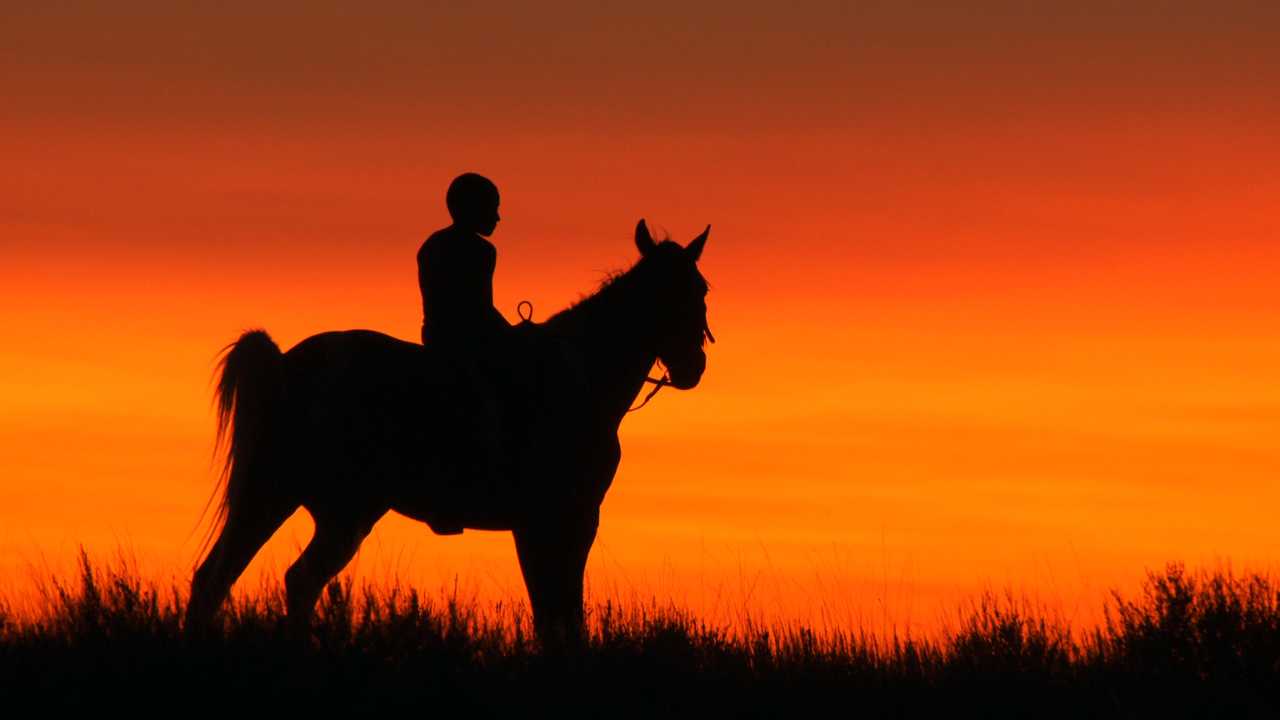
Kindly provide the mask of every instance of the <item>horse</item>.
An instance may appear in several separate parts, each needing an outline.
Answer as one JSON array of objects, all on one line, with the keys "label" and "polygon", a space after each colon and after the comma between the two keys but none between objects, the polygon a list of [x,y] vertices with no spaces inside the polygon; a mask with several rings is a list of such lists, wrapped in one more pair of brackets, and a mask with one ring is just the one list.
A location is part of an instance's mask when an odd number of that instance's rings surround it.
[{"label": "horse", "polygon": [[[476,397],[456,392],[458,371],[430,348],[367,330],[325,332],[307,338],[283,354],[265,330],[249,330],[225,348],[218,366],[216,450],[225,448],[225,463],[214,494],[222,490],[205,555],[193,574],[184,625],[191,633],[210,628],[235,581],[276,529],[301,506],[314,518],[314,535],[285,575],[286,622],[299,633],[310,627],[314,606],[325,586],[348,564],[377,521],[390,510],[426,523],[433,531],[449,535],[467,529],[511,532],[533,615],[535,634],[543,642],[584,642],[583,583],[586,562],[599,526],[600,507],[622,460],[617,429],[648,381],[656,385],[645,400],[666,385],[685,391],[698,386],[706,366],[705,342],[714,342],[707,320],[707,282],[697,268],[711,226],[685,246],[670,240],[654,241],[643,219],[634,232],[640,259],[629,269],[607,279],[596,292],[543,322],[518,325],[525,392],[519,403],[503,393],[504,444],[480,446],[504,451],[500,462],[464,457],[473,444],[460,435],[480,431],[466,405]],[[656,361],[666,369],[661,380],[648,377]]]}]

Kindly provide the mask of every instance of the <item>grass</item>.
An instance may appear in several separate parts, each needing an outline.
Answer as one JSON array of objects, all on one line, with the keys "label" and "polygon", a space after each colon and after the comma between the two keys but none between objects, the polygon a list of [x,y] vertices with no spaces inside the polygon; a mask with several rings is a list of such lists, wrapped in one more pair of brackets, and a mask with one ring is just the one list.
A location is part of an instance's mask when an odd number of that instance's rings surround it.
[{"label": "grass", "polygon": [[44,585],[40,609],[21,615],[0,604],[0,707],[40,706],[53,711],[117,708],[135,712],[185,712],[287,710],[369,713],[401,710],[478,717],[505,715],[767,717],[812,715],[1042,717],[1273,717],[1280,711],[1280,590],[1267,576],[1188,572],[1177,564],[1149,576],[1139,597],[1112,596],[1102,626],[1081,632],[1010,599],[989,595],[978,599],[955,629],[935,639],[877,637],[855,630],[818,633],[801,626],[727,630],[670,608],[600,605],[590,609],[590,646],[578,654],[540,654],[521,607],[483,607],[453,598],[431,599],[405,588],[376,589],[335,582],[322,598],[311,643],[291,642],[284,628],[281,592],[269,589],[230,605],[218,633],[196,640],[181,634],[182,591],[157,587],[125,568],[97,567],[83,556],[79,577],[69,583],[54,579]]}]

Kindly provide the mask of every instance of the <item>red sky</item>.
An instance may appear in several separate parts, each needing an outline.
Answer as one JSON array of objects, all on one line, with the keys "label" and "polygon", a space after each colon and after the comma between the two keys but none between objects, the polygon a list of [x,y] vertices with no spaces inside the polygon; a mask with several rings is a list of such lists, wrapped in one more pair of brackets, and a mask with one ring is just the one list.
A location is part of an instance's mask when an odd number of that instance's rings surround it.
[{"label": "red sky", "polygon": [[[245,327],[265,326],[284,347],[327,328],[366,327],[413,339],[420,321],[413,255],[425,234],[444,224],[443,187],[461,170],[486,172],[504,192],[495,300],[507,316],[526,297],[544,318],[634,259],[628,235],[640,216],[685,242],[708,222],[714,226],[703,264],[717,343],[703,385],[691,393],[666,392],[623,425],[624,456],[589,572],[599,592],[668,596],[715,614],[835,615],[932,628],[940,612],[984,587],[1013,586],[1088,619],[1108,587],[1129,587],[1166,561],[1272,568],[1280,542],[1272,520],[1280,461],[1280,343],[1275,332],[1280,148],[1280,56],[1272,37],[1280,6],[1262,2],[1075,3],[1056,10],[993,1],[982,4],[810,3],[785,13],[773,4],[650,4],[627,10],[580,2],[466,9],[393,2],[376,11],[335,3],[187,8],[158,3],[4,9],[0,24],[0,158],[0,470],[0,576],[22,579],[31,563],[63,566],[80,543],[104,557],[125,546],[157,574],[184,574],[199,545],[190,533],[212,486],[209,381],[215,352]],[[520,593],[509,538],[480,533],[444,540],[407,521],[387,519],[356,562],[359,575],[399,575],[432,588],[458,580],[488,596]],[[278,535],[250,576],[283,568],[308,530],[301,517]]]}]

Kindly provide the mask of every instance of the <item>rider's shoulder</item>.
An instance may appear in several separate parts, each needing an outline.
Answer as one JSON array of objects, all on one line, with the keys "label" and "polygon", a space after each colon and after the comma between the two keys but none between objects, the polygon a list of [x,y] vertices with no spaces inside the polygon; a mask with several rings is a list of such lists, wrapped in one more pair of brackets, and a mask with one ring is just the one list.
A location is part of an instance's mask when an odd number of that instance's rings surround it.
[{"label": "rider's shoulder", "polygon": [[456,228],[449,226],[436,231],[430,234],[424,242],[424,246],[450,242],[454,240],[458,237],[459,233]]},{"label": "rider's shoulder", "polygon": [[476,263],[492,265],[496,262],[496,248],[486,239],[478,235],[450,227],[434,233],[424,241],[417,254],[417,260],[420,266],[456,264],[460,263],[471,264]]},{"label": "rider's shoulder", "polygon": [[459,237],[460,233],[453,227],[446,227],[433,233],[427,237],[419,249],[418,253],[419,259],[426,254],[450,249],[459,243]]},{"label": "rider's shoulder", "polygon": [[490,248],[494,247],[488,240],[473,232],[450,226],[432,233],[424,242],[421,248],[436,247],[482,247]]}]

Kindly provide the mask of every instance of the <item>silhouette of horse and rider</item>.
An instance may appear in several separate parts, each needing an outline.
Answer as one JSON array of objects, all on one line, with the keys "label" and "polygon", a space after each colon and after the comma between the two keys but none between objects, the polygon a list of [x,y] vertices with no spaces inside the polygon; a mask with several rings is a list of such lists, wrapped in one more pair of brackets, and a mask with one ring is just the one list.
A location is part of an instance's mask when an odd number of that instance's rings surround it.
[{"label": "silhouette of horse and rider", "polygon": [[[478,174],[463,174],[452,182],[445,198],[453,223],[425,240],[417,256],[424,315],[421,346],[365,329],[312,335],[284,353],[263,329],[248,331],[223,351],[216,391],[219,446],[227,449],[213,543],[194,573],[185,623],[190,632],[209,628],[235,580],[274,531],[301,506],[314,518],[314,536],[285,576],[287,617],[294,629],[308,629],[316,601],[326,584],[349,562],[374,525],[389,509],[422,521],[439,534],[457,534],[465,528],[511,531],[540,639],[578,644],[583,638],[583,572],[599,523],[599,509],[622,457],[616,431],[646,382],[688,390],[698,385],[706,365],[704,342],[713,341],[706,318],[707,284],[697,267],[710,227],[687,245],[654,240],[642,219],[634,232],[640,259],[626,271],[610,278],[593,294],[542,323],[509,324],[493,305],[494,246],[487,240],[500,220],[498,187]],[[656,360],[667,370],[660,380],[647,377]]]}]

